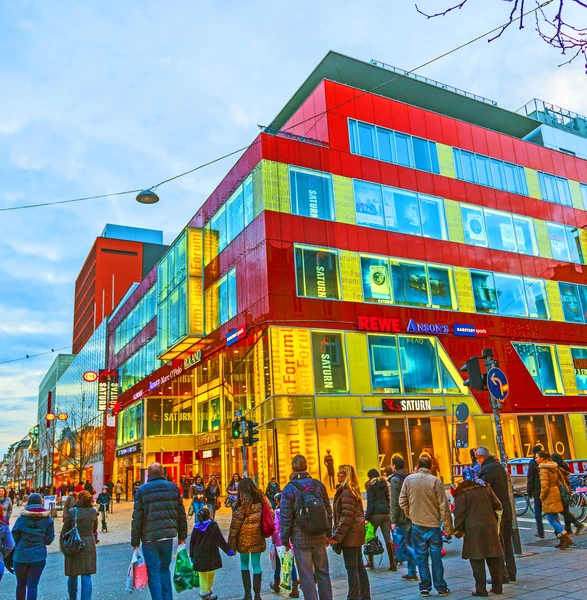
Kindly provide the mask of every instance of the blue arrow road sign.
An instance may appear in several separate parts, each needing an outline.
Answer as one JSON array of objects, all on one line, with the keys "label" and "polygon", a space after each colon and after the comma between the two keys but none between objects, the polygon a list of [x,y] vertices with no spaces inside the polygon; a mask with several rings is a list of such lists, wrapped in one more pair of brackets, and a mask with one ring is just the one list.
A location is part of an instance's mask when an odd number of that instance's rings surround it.
[{"label": "blue arrow road sign", "polygon": [[507,398],[509,391],[509,385],[508,380],[505,374],[501,369],[494,367],[487,373],[487,383],[490,393],[496,398],[501,401],[505,400]]}]

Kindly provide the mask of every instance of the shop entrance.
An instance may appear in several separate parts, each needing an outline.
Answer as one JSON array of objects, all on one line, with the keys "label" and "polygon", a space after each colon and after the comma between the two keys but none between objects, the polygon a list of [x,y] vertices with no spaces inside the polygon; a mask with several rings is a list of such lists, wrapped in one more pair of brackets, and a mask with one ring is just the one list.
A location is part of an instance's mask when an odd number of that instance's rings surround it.
[{"label": "shop entrance", "polygon": [[164,464],[163,466],[165,470],[166,475],[171,478],[172,481],[177,484],[179,483],[178,468],[179,470],[178,464]]},{"label": "shop entrance", "polygon": [[540,446],[550,453],[557,453],[567,460],[573,458],[573,454],[570,444],[565,415],[560,414],[558,415],[518,415],[517,417],[522,453],[523,457],[531,457],[533,446]]}]

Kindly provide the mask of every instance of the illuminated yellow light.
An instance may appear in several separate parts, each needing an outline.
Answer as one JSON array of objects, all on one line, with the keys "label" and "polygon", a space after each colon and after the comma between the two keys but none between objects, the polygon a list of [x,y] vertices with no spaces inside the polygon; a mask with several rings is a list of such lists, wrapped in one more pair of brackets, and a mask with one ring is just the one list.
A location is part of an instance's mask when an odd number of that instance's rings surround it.
[{"label": "illuminated yellow light", "polygon": [[47,413],[46,417],[45,417],[47,421],[52,421],[56,419],[56,415],[53,413]]}]

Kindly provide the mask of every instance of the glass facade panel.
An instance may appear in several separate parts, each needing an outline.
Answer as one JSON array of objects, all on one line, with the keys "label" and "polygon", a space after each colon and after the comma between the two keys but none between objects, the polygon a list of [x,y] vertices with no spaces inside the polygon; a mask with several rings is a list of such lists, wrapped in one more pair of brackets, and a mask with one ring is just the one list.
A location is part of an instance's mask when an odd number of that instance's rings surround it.
[{"label": "glass facade panel", "polygon": [[476,155],[476,162],[479,184],[487,186],[492,186],[492,182],[491,171],[490,165],[489,158],[482,156]]},{"label": "glass facade panel", "polygon": [[438,239],[447,240],[448,238],[446,221],[444,207],[444,203],[442,199],[428,196],[419,195],[422,228],[423,236]]},{"label": "glass facade panel", "polygon": [[360,153],[364,156],[374,158],[375,156],[375,144],[374,135],[375,129],[373,126],[358,122],[358,130]]},{"label": "glass facade panel", "polygon": [[390,418],[388,419],[377,419],[377,433],[379,453],[379,463],[381,468],[391,464],[393,457],[399,457],[404,460],[409,470],[411,463],[411,458],[408,452],[407,437],[404,418]]},{"label": "glass facade panel", "polygon": [[398,350],[398,345],[396,336],[368,336],[370,368],[373,393],[398,394],[402,392],[401,385],[400,368]]},{"label": "glass facade panel", "polygon": [[486,209],[484,210],[488,241],[490,247],[501,250],[516,252],[517,248],[515,233],[511,214]]},{"label": "glass facade panel", "polygon": [[580,237],[579,230],[576,228],[566,227],[566,231],[569,250],[571,262],[579,264],[583,264],[584,262],[582,250],[580,241]]},{"label": "glass facade panel", "polygon": [[559,288],[565,321],[573,323],[584,323],[584,315],[579,295],[578,286],[574,284],[559,282]]},{"label": "glass facade panel", "polygon": [[562,383],[556,350],[555,346],[547,345],[537,345],[529,343],[511,342],[514,348],[522,360],[526,368],[534,380],[536,384],[544,395],[555,395],[564,393]]},{"label": "glass facade panel", "polygon": [[565,226],[552,223],[547,223],[547,227],[549,236],[553,259],[569,262],[571,259],[566,237]]},{"label": "glass facade panel", "polygon": [[254,208],[253,185],[253,178],[250,174],[246,179],[244,183],[243,201],[244,205],[244,223],[245,227],[254,220]]},{"label": "glass facade panel", "polygon": [[573,367],[577,386],[579,395],[587,395],[587,347],[571,347],[571,354],[573,362]]},{"label": "glass facade panel", "polygon": [[580,184],[580,188],[582,199],[583,207],[586,211],[587,209],[587,184]]},{"label": "glass facade panel", "polygon": [[545,289],[544,281],[536,279],[524,278],[524,282],[526,290],[526,295],[528,304],[529,316],[533,318],[545,319],[549,319],[550,317]]},{"label": "glass facade panel", "polygon": [[395,141],[397,156],[397,160],[398,164],[403,166],[410,167],[413,163],[411,150],[410,137],[406,135],[402,134],[396,132],[394,136],[395,137]]},{"label": "glass facade panel", "polygon": [[354,187],[356,214],[357,225],[385,228],[382,190],[380,185],[354,180]]},{"label": "glass facade panel", "polygon": [[338,265],[338,252],[329,250],[296,247],[295,251],[297,282],[297,292],[299,296],[327,299],[340,299]]},{"label": "glass facade panel", "polygon": [[526,303],[526,295],[524,289],[523,279],[519,277],[495,273],[495,280],[500,315],[511,316],[524,317],[528,316],[528,311]]},{"label": "glass facade panel", "polygon": [[314,373],[316,390],[316,394],[325,394],[344,393],[348,391],[348,386],[346,372],[346,361],[343,335],[340,333],[312,331],[312,342]]},{"label": "glass facade panel", "polygon": [[236,238],[239,233],[244,229],[244,206],[243,201],[244,197],[243,190],[243,186],[240,186],[227,202],[227,243],[229,243]]},{"label": "glass facade panel", "polygon": [[497,295],[495,284],[493,272],[480,271],[471,270],[471,275],[476,311],[479,313],[494,314],[498,314]]},{"label": "glass facade panel", "polygon": [[536,446],[540,446],[547,452],[549,448],[547,430],[544,415],[527,415],[522,416],[518,416],[518,424],[523,453],[525,457],[532,457],[532,448]]},{"label": "glass facade panel", "polygon": [[424,263],[415,263],[404,261],[397,261],[392,258],[391,263],[392,272],[393,292],[395,304],[408,306],[423,307],[429,307],[428,283],[427,279],[426,266]]},{"label": "glass facade panel", "polygon": [[432,171],[428,141],[417,137],[412,137],[414,155],[415,165],[417,169],[428,171]]},{"label": "glass facade panel", "polygon": [[379,128],[377,128],[377,140],[380,160],[393,163],[397,162],[395,148],[393,133],[390,131]]},{"label": "glass facade panel", "polygon": [[365,302],[391,303],[392,299],[391,294],[391,279],[389,269],[389,260],[381,258],[361,257],[361,266],[364,298]]},{"label": "glass facade panel", "polygon": [[481,208],[463,204],[461,206],[462,217],[466,243],[474,245],[484,246],[488,245],[483,212]]},{"label": "glass facade panel", "polygon": [[503,190],[505,189],[505,174],[504,167],[502,162],[494,159],[490,159],[492,179],[493,181],[493,187]]},{"label": "glass facade panel", "polygon": [[421,235],[422,230],[421,227],[419,206],[417,194],[411,192],[395,189],[393,192],[393,199],[391,202],[391,190],[385,189],[384,193],[386,222],[387,227],[393,231],[414,235]]},{"label": "glass facade panel", "polygon": [[461,150],[461,161],[463,176],[464,181],[478,183],[476,168],[475,160],[475,156],[471,153]]},{"label": "glass facade panel", "polygon": [[399,336],[400,360],[403,384],[405,394],[441,394],[441,387],[439,379],[436,348],[434,339],[418,337]]},{"label": "glass facade panel", "polygon": [[538,256],[538,250],[535,232],[534,222],[531,218],[516,216],[514,214],[513,218],[514,228],[518,251],[521,253]]},{"label": "glass facade panel", "polygon": [[428,273],[431,304],[431,308],[439,308],[449,310],[456,310],[456,295],[454,289],[453,275],[451,267],[437,266],[428,266]]},{"label": "glass facade panel", "polygon": [[292,213],[307,217],[331,220],[333,219],[333,202],[332,179],[330,174],[316,171],[304,170],[292,167],[290,167],[290,182],[292,205]]}]

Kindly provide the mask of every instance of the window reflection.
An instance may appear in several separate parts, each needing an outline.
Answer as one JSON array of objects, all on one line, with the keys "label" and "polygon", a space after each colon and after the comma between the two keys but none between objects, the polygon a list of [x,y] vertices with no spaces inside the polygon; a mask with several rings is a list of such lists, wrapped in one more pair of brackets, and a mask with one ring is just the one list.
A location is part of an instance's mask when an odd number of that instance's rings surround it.
[{"label": "window reflection", "polygon": [[523,280],[519,277],[501,274],[495,274],[495,283],[497,291],[499,311],[502,316],[514,316],[523,317],[528,316]]},{"label": "window reflection", "polygon": [[290,167],[290,178],[292,213],[303,216],[329,220],[333,220],[333,203],[332,178],[331,174]]},{"label": "window reflection", "polygon": [[472,270],[471,275],[476,311],[480,313],[493,314],[497,314],[498,310],[497,303],[497,296],[493,273],[481,271],[476,271]]},{"label": "window reflection", "polygon": [[332,250],[295,247],[295,252],[297,283],[297,291],[299,296],[327,299],[339,299],[338,253]]},{"label": "window reflection", "polygon": [[391,292],[391,280],[389,270],[389,259],[362,257],[361,262],[363,289],[364,298],[366,302],[390,303],[392,301]]},{"label": "window reflection", "polygon": [[434,339],[415,337],[399,336],[400,360],[404,392],[408,394],[437,394],[441,392],[437,362],[437,356]]},{"label": "window reflection", "polygon": [[427,274],[425,264],[421,263],[402,262],[391,260],[394,298],[396,304],[411,306],[420,306],[427,307],[429,304]]},{"label": "window reflection", "polygon": [[511,343],[518,354],[537,385],[544,395],[554,395],[564,393],[558,360],[555,346],[549,345],[537,345],[529,343],[513,342]]}]

